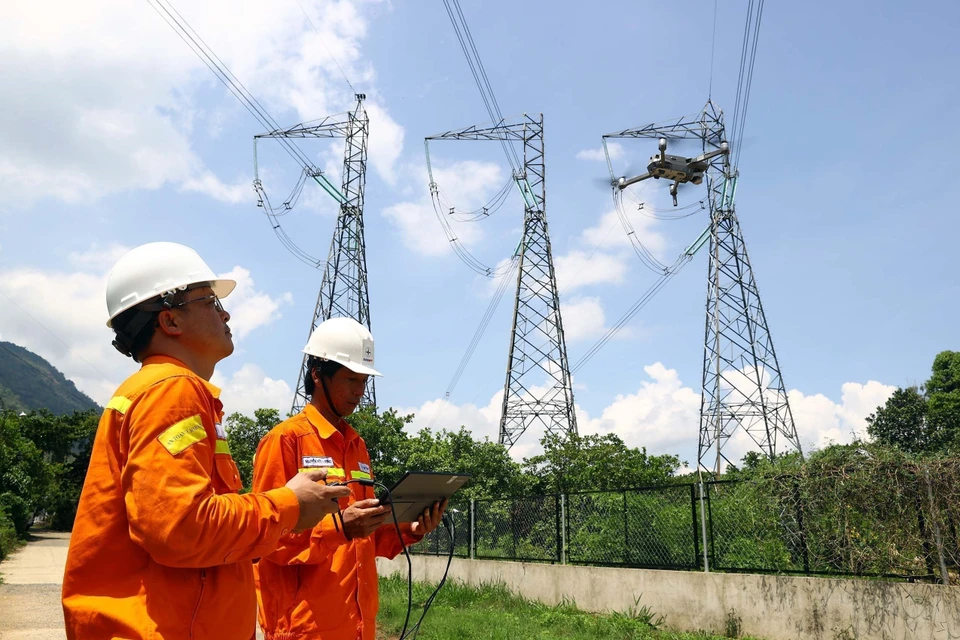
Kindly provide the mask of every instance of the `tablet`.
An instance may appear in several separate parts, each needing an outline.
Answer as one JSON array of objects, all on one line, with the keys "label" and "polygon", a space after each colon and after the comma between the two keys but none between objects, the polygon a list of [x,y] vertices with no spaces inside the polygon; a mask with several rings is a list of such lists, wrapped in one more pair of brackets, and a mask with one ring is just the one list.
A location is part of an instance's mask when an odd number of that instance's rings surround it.
[{"label": "tablet", "polygon": [[[434,503],[450,497],[470,479],[470,474],[407,471],[391,489],[392,503],[398,522],[414,522],[427,508],[431,507]],[[390,504],[387,499],[386,492],[379,496],[382,505]]]}]

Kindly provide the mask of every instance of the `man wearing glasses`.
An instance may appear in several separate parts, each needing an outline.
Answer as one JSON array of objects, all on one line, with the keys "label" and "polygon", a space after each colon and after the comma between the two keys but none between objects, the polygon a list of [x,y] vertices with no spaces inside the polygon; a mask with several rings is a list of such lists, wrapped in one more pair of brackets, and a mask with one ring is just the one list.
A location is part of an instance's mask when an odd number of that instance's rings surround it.
[{"label": "man wearing glasses", "polygon": [[175,243],[151,243],[134,249],[119,260],[108,277],[106,298],[114,347],[143,366],[117,389],[99,424],[71,538],[62,591],[67,638],[187,639],[254,639],[257,605],[251,560],[272,552],[283,535],[311,528],[337,508],[335,499],[348,496],[349,488],[317,484],[326,474],[321,471],[299,474],[281,488],[238,496],[241,481],[221,424],[223,412],[218,389],[208,382],[217,363],[234,352],[228,314],[219,303],[236,287],[235,281],[218,278],[192,249]]}]

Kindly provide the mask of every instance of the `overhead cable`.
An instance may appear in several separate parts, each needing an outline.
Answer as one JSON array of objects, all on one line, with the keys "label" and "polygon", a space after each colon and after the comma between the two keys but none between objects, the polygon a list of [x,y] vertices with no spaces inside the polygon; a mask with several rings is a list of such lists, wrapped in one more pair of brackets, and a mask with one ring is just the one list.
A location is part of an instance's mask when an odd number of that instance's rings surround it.
[{"label": "overhead cable", "polygon": [[[515,256],[509,263],[509,268],[504,272],[487,308],[478,325],[465,352],[444,393],[444,399],[448,401],[453,393],[493,317],[497,308],[512,280],[513,275],[519,262],[519,257]],[[441,406],[429,424],[427,428],[431,430],[443,412],[445,406]]]}]

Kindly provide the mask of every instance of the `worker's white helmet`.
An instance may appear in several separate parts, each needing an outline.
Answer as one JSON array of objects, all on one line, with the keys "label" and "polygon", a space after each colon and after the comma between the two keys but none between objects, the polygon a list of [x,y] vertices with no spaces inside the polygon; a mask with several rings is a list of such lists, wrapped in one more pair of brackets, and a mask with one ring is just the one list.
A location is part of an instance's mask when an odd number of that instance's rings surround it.
[{"label": "worker's white helmet", "polygon": [[303,352],[309,355],[339,363],[356,373],[375,376],[383,375],[374,369],[374,339],[367,328],[352,318],[341,317],[328,319],[322,323],[313,331]]},{"label": "worker's white helmet", "polygon": [[143,302],[168,293],[183,290],[194,284],[208,283],[219,298],[226,298],[236,286],[235,280],[217,278],[215,274],[193,249],[180,244],[167,242],[155,242],[136,247],[120,258],[108,276],[106,295],[108,315],[107,327],[112,327],[113,320],[121,313]]}]

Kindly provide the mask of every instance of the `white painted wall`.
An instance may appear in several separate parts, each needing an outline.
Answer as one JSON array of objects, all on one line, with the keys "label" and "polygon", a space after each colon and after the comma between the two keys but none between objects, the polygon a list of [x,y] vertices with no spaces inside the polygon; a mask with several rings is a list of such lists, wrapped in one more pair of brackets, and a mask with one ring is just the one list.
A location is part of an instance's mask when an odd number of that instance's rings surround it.
[{"label": "white painted wall", "polygon": [[[473,585],[500,583],[524,597],[552,605],[568,600],[587,611],[627,611],[638,602],[664,618],[664,625],[687,632],[702,629],[723,635],[730,617],[739,620],[742,634],[773,640],[960,640],[960,587],[882,581],[608,568],[460,559],[454,558],[449,577]],[[441,578],[447,558],[414,555],[414,579],[435,583]],[[406,573],[406,561],[402,555],[392,561],[378,557],[380,574]]]}]

